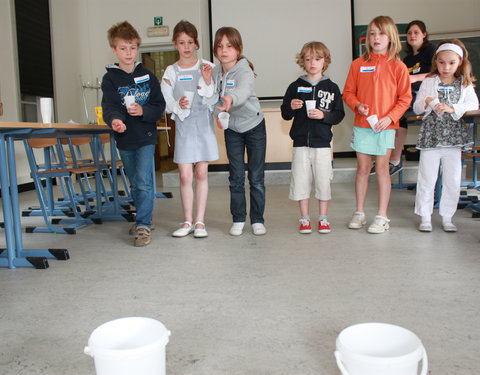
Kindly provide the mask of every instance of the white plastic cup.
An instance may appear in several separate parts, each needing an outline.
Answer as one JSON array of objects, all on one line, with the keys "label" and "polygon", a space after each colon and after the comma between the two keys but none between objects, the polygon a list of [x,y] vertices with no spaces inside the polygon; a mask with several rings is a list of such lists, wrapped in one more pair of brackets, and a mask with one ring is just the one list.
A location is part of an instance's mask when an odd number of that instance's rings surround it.
[{"label": "white plastic cup", "polygon": [[306,100],[305,102],[306,106],[307,116],[309,115],[309,111],[315,109],[316,107],[316,100]]},{"label": "white plastic cup", "polygon": [[129,107],[135,103],[135,96],[133,95],[126,95],[125,97],[124,95],[124,100],[126,108],[128,109],[128,107]]},{"label": "white plastic cup", "polygon": [[40,100],[40,110],[43,123],[51,123],[52,121],[53,102],[53,98],[41,97]]},{"label": "white plastic cup", "polygon": [[432,110],[433,111],[435,110],[435,106],[440,103],[439,99],[437,98],[433,99],[433,100],[429,102],[429,106]]},{"label": "white plastic cup", "polygon": [[187,102],[188,100],[188,104],[186,108],[188,108],[188,109],[192,107],[194,96],[194,92],[192,91],[184,91],[184,97],[185,95]]},{"label": "white plastic cup", "polygon": [[224,130],[226,130],[228,127],[230,115],[228,112],[221,112],[218,114],[218,118]]},{"label": "white plastic cup", "polygon": [[375,114],[366,118],[366,119],[370,125],[372,129],[376,132],[377,132],[375,126],[378,122],[378,116]]}]

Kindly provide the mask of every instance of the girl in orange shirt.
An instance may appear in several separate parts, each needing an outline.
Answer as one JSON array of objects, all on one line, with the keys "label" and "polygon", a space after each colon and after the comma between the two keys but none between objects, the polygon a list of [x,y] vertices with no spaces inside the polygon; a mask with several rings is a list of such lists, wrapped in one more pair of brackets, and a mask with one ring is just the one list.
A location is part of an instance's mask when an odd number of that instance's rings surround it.
[{"label": "girl in orange shirt", "polygon": [[347,105],[355,112],[354,131],[351,146],[357,153],[357,169],[355,185],[356,189],[356,209],[348,226],[352,229],[360,229],[367,223],[364,210],[372,156],[375,156],[375,161],[378,184],[378,211],[375,219],[368,229],[368,233],[382,233],[389,229],[390,221],[387,216],[387,211],[390,197],[391,185],[389,170],[389,163],[390,155],[394,147],[395,131],[399,126],[399,120],[408,108],[412,98],[408,71],[406,66],[400,59],[401,44],[398,31],[392,19],[387,16],[378,16],[369,23],[367,30],[366,52],[359,58],[352,62],[343,93],[343,98]]}]

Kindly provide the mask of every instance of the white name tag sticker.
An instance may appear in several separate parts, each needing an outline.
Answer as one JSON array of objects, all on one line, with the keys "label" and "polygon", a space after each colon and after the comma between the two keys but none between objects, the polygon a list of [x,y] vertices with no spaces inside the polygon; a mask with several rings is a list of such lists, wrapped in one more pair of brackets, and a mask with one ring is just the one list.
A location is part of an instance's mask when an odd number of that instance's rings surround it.
[{"label": "white name tag sticker", "polygon": [[298,87],[297,92],[307,93],[311,93],[312,91],[312,87]]},{"label": "white name tag sticker", "polygon": [[191,81],[193,80],[193,76],[191,75],[179,75],[178,79],[180,80],[178,81]]},{"label": "white name tag sticker", "polygon": [[438,90],[438,91],[443,92],[451,92],[455,89],[451,86],[447,86],[443,87],[439,87]]},{"label": "white name tag sticker", "polygon": [[235,84],[235,80],[227,80],[226,85],[228,87],[233,87]]},{"label": "white name tag sticker", "polygon": [[361,66],[360,68],[360,72],[374,72],[376,70],[376,66]]},{"label": "white name tag sticker", "polygon": [[149,80],[150,79],[148,74],[140,77],[135,77],[134,80],[136,84],[145,82]]}]

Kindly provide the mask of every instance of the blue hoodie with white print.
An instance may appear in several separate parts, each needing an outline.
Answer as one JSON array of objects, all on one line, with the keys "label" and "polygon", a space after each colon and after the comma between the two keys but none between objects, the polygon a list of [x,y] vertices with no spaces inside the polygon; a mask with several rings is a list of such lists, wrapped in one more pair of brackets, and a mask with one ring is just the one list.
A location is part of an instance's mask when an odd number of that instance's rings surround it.
[{"label": "blue hoodie with white print", "polygon": [[[144,146],[157,143],[157,121],[162,118],[165,107],[165,101],[157,77],[150,71],[144,68],[142,64],[137,62],[133,72],[128,73],[119,67],[117,63],[106,66],[107,73],[103,76],[101,87],[103,92],[102,103],[103,118],[106,124],[111,127],[112,120],[119,119],[125,123],[126,127],[126,131],[122,133],[114,132],[115,139],[117,143],[118,148],[124,150],[134,150]],[[143,112],[143,116],[130,116],[127,111],[124,101],[126,95],[135,95],[135,102],[142,106]]]}]

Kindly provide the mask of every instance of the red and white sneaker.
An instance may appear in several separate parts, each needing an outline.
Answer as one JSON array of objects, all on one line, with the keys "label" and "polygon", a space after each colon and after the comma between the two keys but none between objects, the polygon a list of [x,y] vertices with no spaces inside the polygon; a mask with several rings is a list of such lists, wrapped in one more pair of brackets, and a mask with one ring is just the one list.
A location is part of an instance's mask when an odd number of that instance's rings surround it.
[{"label": "red and white sneaker", "polygon": [[331,229],[328,221],[326,220],[328,219],[323,219],[319,221],[318,225],[318,229],[319,233],[330,233],[331,231]]},{"label": "red and white sneaker", "polygon": [[308,234],[312,233],[312,230],[310,220],[301,218],[300,220],[299,220],[301,224],[300,227],[299,232],[303,234]]}]

